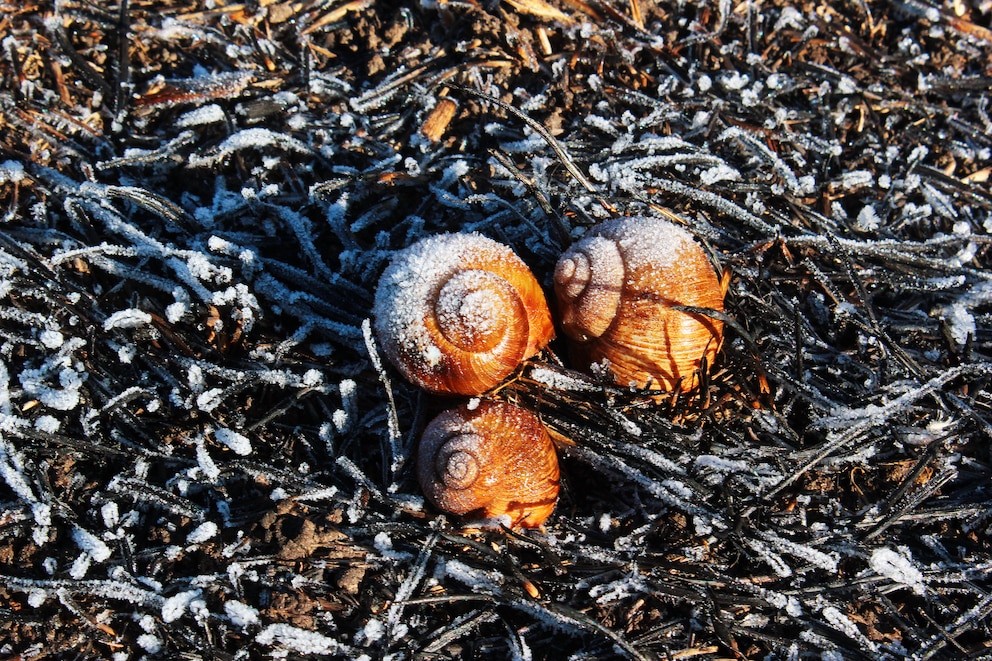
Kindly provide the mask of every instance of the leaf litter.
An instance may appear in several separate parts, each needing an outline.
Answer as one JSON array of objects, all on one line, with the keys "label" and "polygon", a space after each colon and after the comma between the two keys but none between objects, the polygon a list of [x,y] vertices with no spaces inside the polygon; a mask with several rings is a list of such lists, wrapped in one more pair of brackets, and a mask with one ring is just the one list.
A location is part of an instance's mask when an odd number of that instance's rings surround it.
[{"label": "leaf litter", "polygon": [[[992,8],[986,3],[586,2],[390,3],[128,1],[105,5],[71,1],[11,4],[0,19],[0,626],[0,653],[35,658],[723,658],[979,658],[992,653],[990,318]],[[693,232],[729,274],[727,339],[700,392],[659,401],[571,370],[560,339],[491,395],[535,409],[559,442],[564,495],[545,529],[523,533],[451,520],[425,505],[408,460],[425,423],[450,402],[422,395],[382,364],[369,324],[374,286],[392,253],[424,236],[474,230],[510,245],[548,286],[557,256],[593,222],[618,214],[667,216]]]}]

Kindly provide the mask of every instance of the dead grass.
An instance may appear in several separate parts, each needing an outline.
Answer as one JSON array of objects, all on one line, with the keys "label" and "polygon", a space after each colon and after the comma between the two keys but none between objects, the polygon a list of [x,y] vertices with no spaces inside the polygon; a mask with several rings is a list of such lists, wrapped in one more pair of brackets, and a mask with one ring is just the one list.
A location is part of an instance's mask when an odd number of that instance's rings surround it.
[{"label": "dead grass", "polygon": [[[992,655],[990,306],[992,40],[989,3],[933,5],[911,2],[684,4],[661,2],[302,2],[11,3],[0,18],[0,477],[0,654],[14,658],[520,658],[867,658],[962,659]],[[590,222],[614,214],[675,213],[731,272],[728,337],[703,391],[659,403],[570,371],[560,340],[493,395],[537,410],[560,443],[565,489],[547,529],[522,534],[456,522],[424,506],[409,464],[420,428],[448,402],[425,396],[384,369],[363,329],[378,275],[393,250],[436,231],[479,230],[514,247],[546,284],[560,250]]]}]

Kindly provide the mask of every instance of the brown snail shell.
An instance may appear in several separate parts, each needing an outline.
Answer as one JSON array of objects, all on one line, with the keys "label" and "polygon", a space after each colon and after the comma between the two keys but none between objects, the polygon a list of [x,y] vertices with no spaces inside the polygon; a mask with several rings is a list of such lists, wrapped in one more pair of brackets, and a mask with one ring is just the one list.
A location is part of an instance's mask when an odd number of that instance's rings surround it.
[{"label": "brown snail shell", "polygon": [[483,400],[473,408],[466,405],[443,412],[428,424],[421,439],[417,461],[417,476],[424,494],[439,509],[459,515],[473,515],[485,518],[508,517],[511,526],[538,527],[552,514],[559,491],[559,467],[553,443],[538,417],[526,410],[508,403]]},{"label": "brown snail shell", "polygon": [[723,312],[724,290],[705,252],[689,232],[668,221],[650,217],[613,218],[594,227],[562,255],[556,266],[554,284],[564,334],[573,340],[573,354],[582,367],[604,363],[619,385],[668,390],[690,390],[698,385],[702,360],[711,365],[722,339],[723,321],[705,314],[675,309],[681,305]]},{"label": "brown snail shell", "polygon": [[375,296],[374,327],[384,354],[409,381],[434,393],[478,395],[496,386],[516,369],[522,361],[540,351],[555,335],[549,310],[543,291],[528,267],[509,247],[474,232],[431,236],[398,253],[381,276]]}]

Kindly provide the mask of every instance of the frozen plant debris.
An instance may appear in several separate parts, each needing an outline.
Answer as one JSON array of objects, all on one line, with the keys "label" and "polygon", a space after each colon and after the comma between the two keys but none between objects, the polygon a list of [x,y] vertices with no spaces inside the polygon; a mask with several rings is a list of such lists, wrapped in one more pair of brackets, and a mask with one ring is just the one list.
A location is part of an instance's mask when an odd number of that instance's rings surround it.
[{"label": "frozen plant debris", "polygon": [[908,587],[917,594],[923,594],[926,590],[922,572],[914,564],[911,558],[895,550],[883,547],[872,552],[869,562],[871,569],[880,575],[890,579],[895,582]]},{"label": "frozen plant debris", "polygon": [[225,612],[232,622],[234,624],[244,629],[259,622],[259,614],[257,609],[239,601],[234,600],[225,602],[224,607]]},{"label": "frozen plant debris", "polygon": [[[188,3],[20,3],[3,17],[0,104],[0,599],[2,654],[13,657],[216,658],[623,658],[706,657],[953,660],[987,655],[989,635],[992,324],[987,63],[992,61],[988,2],[790,3],[543,3]],[[552,301],[555,338],[485,392],[455,398],[424,393],[396,374],[372,328],[377,282],[396,253],[431,237],[478,233],[513,248],[545,296],[553,292],[556,262],[597,223],[616,218],[665,218],[690,234],[721,272],[723,340],[693,353],[706,370],[692,389],[649,394],[587,373]],[[509,516],[466,525],[427,502],[414,477],[420,432],[439,410],[463,404],[478,412],[496,401],[521,406],[551,430],[564,479],[558,506],[540,529],[506,530]],[[440,317],[479,323],[461,335],[487,338],[499,322],[483,296],[444,293]],[[407,293],[444,260],[430,255],[392,284]],[[663,239],[646,261],[684,266],[684,258]],[[629,294],[634,280],[622,277],[600,295]],[[632,342],[669,348],[669,338],[635,336]],[[440,346],[422,352],[426,366],[444,361]],[[646,298],[631,310],[651,319]]]},{"label": "frozen plant debris", "polygon": [[250,439],[242,434],[226,428],[222,428],[215,431],[214,435],[218,442],[227,447],[236,454],[242,456],[250,455],[252,451],[252,447]]},{"label": "frozen plant debris", "polygon": [[103,562],[110,558],[112,552],[108,546],[101,540],[91,533],[80,528],[75,528],[73,532],[73,540],[81,550],[94,560],[98,562]]},{"label": "frozen plant debris", "polygon": [[321,634],[285,624],[269,624],[255,638],[255,642],[261,645],[274,647],[303,654],[312,655],[344,654],[348,652],[348,648],[342,645],[332,638]]},{"label": "frozen plant debris", "polygon": [[134,309],[115,311],[104,323],[104,330],[109,330],[117,328],[134,328],[146,325],[151,322],[151,316],[142,310]]},{"label": "frozen plant debris", "polygon": [[171,596],[165,599],[162,606],[161,616],[163,621],[167,623],[173,622],[182,617],[187,610],[192,611],[205,609],[205,604],[202,599],[202,591],[198,590],[188,590]]},{"label": "frozen plant debris", "polygon": [[219,533],[218,526],[212,522],[208,521],[199,525],[189,533],[186,540],[188,544],[193,545],[201,544],[214,537]]},{"label": "frozen plant debris", "polygon": [[220,161],[241,150],[250,149],[263,150],[269,146],[283,151],[294,152],[301,154],[309,154],[310,150],[305,144],[296,139],[286,135],[277,133],[268,129],[254,128],[252,129],[245,129],[228,138],[212,151],[209,155],[203,156],[191,155],[189,159],[189,167],[200,168],[205,168],[216,164]]}]

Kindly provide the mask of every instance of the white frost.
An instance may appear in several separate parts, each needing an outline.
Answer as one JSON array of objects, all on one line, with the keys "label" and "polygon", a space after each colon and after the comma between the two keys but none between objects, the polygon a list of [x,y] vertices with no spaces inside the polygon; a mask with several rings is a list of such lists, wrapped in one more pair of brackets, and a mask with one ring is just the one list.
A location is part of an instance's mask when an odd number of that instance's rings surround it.
[{"label": "white frost", "polygon": [[230,449],[237,455],[244,456],[251,454],[252,450],[250,439],[239,433],[226,428],[221,428],[216,430],[215,435],[216,440]]},{"label": "white frost", "polygon": [[104,322],[104,330],[110,330],[114,328],[134,328],[147,325],[151,322],[151,315],[139,309],[132,308],[118,311],[109,316]]},{"label": "white frost", "polygon": [[731,167],[724,164],[720,164],[703,171],[699,176],[700,182],[706,185],[711,185],[723,181],[737,181],[741,180],[741,175],[739,171]]},{"label": "white frost", "polygon": [[803,30],[806,24],[806,20],[802,13],[798,11],[795,7],[789,6],[785,6],[782,10],[780,15],[773,28],[773,32],[777,32],[785,28],[791,28],[797,30]]},{"label": "white frost", "polygon": [[220,470],[210,455],[205,445],[202,440],[196,444],[196,455],[199,467],[206,479],[212,482],[217,480],[220,475]]},{"label": "white frost", "polygon": [[292,137],[262,128],[252,128],[242,130],[230,136],[209,154],[202,156],[194,154],[189,156],[189,167],[210,167],[222,161],[232,153],[248,148],[260,149],[265,148],[276,148],[283,151],[310,154],[311,150],[302,142]]},{"label": "white frost", "polygon": [[21,500],[34,503],[38,500],[26,478],[23,457],[0,435],[0,475],[11,489]]},{"label": "white frost", "polygon": [[223,388],[213,388],[198,395],[196,402],[198,408],[206,412],[209,412],[215,409],[222,401]]},{"label": "white frost", "polygon": [[922,594],[926,591],[922,572],[917,569],[907,551],[906,555],[890,548],[880,547],[873,552],[869,561],[869,565],[876,573],[893,581],[911,588],[916,594]]},{"label": "white frost", "polygon": [[750,79],[748,75],[735,71],[730,73],[721,75],[719,79],[720,84],[728,91],[737,91],[742,89],[749,83]]},{"label": "white frost", "polygon": [[40,431],[51,434],[57,432],[61,425],[60,421],[55,417],[48,415],[42,415],[37,418],[34,423],[35,428]]},{"label": "white frost", "polygon": [[73,528],[72,537],[77,546],[94,560],[98,562],[102,562],[108,559],[112,553],[109,547],[101,540],[91,533],[80,528]]},{"label": "white frost", "polygon": [[880,224],[880,220],[875,209],[871,205],[867,205],[862,208],[857,217],[855,228],[861,231],[868,232],[873,232],[879,229]]},{"label": "white frost", "polygon": [[530,373],[530,377],[536,381],[553,389],[569,391],[593,391],[598,390],[598,387],[586,380],[577,376],[573,376],[553,369],[542,367],[534,367]]},{"label": "white frost", "polygon": [[119,508],[116,502],[112,501],[108,501],[101,506],[101,513],[103,521],[106,528],[111,529],[117,526],[120,520]]},{"label": "white frost", "polygon": [[974,337],[977,331],[977,325],[974,317],[970,311],[964,305],[958,304],[953,304],[945,309],[944,313],[944,317],[948,324],[948,329],[955,342],[960,346],[965,346],[970,337]]},{"label": "white frost", "polygon": [[366,646],[377,642],[382,639],[386,632],[385,626],[379,619],[371,618],[364,626],[359,637]]},{"label": "white frost", "polygon": [[33,541],[39,546],[48,541],[48,537],[52,522],[51,513],[52,509],[50,504],[39,502],[33,502],[31,508],[35,523],[35,527],[32,534]]},{"label": "white frost", "polygon": [[[70,367],[64,367],[57,372],[60,388],[53,387],[45,381],[55,372],[54,364],[37,369],[25,369],[18,376],[25,393],[36,398],[44,405],[57,410],[66,411],[74,409],[80,401],[80,394],[79,390],[82,385],[82,376]],[[63,359],[56,362],[69,362]]]},{"label": "white frost", "polygon": [[162,608],[162,618],[164,622],[169,623],[181,618],[185,613],[194,603],[200,599],[201,594],[201,590],[191,590],[176,594],[165,599]]},{"label": "white frost", "polygon": [[139,635],[136,641],[139,647],[150,654],[156,654],[160,652],[163,646],[162,641],[159,637],[149,633]]},{"label": "white frost", "polygon": [[874,182],[874,176],[870,171],[864,170],[855,170],[842,174],[837,183],[842,189],[851,190],[872,186]]},{"label": "white frost", "polygon": [[342,409],[336,409],[332,414],[332,422],[339,433],[345,431],[348,425],[348,415],[346,411]]},{"label": "white frost", "polygon": [[64,337],[61,332],[54,330],[43,330],[39,335],[39,339],[44,346],[49,349],[57,349],[64,343]]},{"label": "white frost", "polygon": [[214,522],[206,521],[190,532],[187,537],[187,544],[194,545],[200,544],[216,536],[219,531],[218,527]]},{"label": "white frost", "polygon": [[285,648],[302,654],[317,655],[322,654],[326,655],[344,653],[347,649],[335,640],[316,632],[307,630],[281,623],[267,625],[255,638],[257,644],[270,646],[277,644]]},{"label": "white frost", "polygon": [[18,182],[24,179],[24,169],[22,164],[13,160],[7,160],[0,164],[0,184],[8,182]]},{"label": "white frost", "polygon": [[232,600],[224,603],[224,609],[226,614],[230,619],[232,623],[239,627],[244,628],[259,623],[259,617],[258,610],[240,601]]},{"label": "white frost", "polygon": [[216,104],[210,104],[185,113],[176,119],[176,127],[183,128],[221,122],[225,121],[225,116],[222,108]]}]

